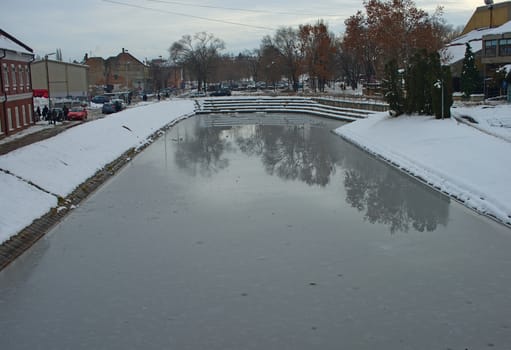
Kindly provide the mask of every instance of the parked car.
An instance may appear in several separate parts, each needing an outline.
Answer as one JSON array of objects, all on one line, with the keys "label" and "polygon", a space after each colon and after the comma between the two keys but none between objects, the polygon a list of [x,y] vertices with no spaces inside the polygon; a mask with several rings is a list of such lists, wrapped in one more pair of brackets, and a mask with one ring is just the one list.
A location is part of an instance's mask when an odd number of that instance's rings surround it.
[{"label": "parked car", "polygon": [[102,104],[110,101],[109,97],[101,95],[97,96],[96,96],[91,99],[91,102],[98,104]]},{"label": "parked car", "polygon": [[205,97],[206,95],[206,93],[202,91],[192,91],[189,96],[193,98],[194,97]]},{"label": "parked car", "polygon": [[114,104],[109,102],[105,103],[104,103],[102,107],[102,113],[105,114],[109,114],[117,112],[117,111]]},{"label": "parked car", "polygon": [[210,96],[231,96],[231,91],[227,88],[221,88],[215,91],[210,93]]},{"label": "parked car", "polygon": [[67,118],[70,120],[86,120],[88,115],[86,109],[82,107],[72,107],[68,113]]},{"label": "parked car", "polygon": [[115,105],[116,112],[120,111],[126,107],[126,106],[125,102],[121,99],[113,99],[109,102]]}]

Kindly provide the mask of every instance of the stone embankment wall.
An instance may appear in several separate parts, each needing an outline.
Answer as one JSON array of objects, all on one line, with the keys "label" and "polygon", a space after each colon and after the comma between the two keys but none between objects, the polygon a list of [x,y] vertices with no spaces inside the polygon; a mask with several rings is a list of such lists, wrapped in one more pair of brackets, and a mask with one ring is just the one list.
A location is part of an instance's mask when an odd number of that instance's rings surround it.
[{"label": "stone embankment wall", "polygon": [[313,97],[312,100],[322,104],[338,107],[358,109],[368,110],[378,112],[383,112],[388,111],[388,104],[383,102],[374,100],[350,99],[343,99],[327,98]]}]

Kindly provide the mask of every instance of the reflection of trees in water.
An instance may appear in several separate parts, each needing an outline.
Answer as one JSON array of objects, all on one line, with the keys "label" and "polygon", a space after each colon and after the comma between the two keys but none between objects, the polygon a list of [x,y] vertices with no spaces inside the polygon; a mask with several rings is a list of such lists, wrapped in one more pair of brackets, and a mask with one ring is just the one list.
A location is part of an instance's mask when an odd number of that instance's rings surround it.
[{"label": "reflection of trees in water", "polygon": [[302,125],[286,126],[269,126],[259,125],[250,137],[236,137],[236,143],[242,152],[248,155],[255,155],[260,156],[267,173],[288,180],[299,180],[311,185],[326,186],[329,182],[331,177],[335,172],[336,155],[335,148],[331,145],[332,139],[328,137],[329,130]]},{"label": "reflection of trees in water", "polygon": [[347,152],[346,164],[349,169],[345,171],[344,183],[346,191],[346,201],[353,207],[365,212],[364,218],[372,223],[381,223],[389,226],[392,233],[399,231],[407,232],[411,226],[418,231],[434,231],[438,224],[446,225],[449,213],[449,199],[431,190],[411,179],[401,175],[395,170],[380,162],[369,159],[363,162],[358,160],[357,155],[368,157],[359,150]]},{"label": "reflection of trees in water", "polygon": [[176,149],[175,160],[178,166],[189,171],[191,175],[195,175],[199,172],[202,176],[210,176],[225,168],[230,164],[226,157],[222,157],[223,153],[230,148],[230,143],[221,137],[222,129],[206,127],[200,127],[196,122],[192,132],[186,132],[184,136],[180,139]]},{"label": "reflection of trees in water", "polygon": [[345,169],[344,182],[346,193],[346,203],[364,213],[364,218],[371,223],[379,223],[389,226],[391,232],[407,231],[412,227],[421,232],[435,230],[438,224],[446,225],[449,213],[449,199],[427,188],[383,163],[368,157],[367,153],[348,143],[340,141],[337,137],[331,135],[328,129],[307,125],[288,125],[282,126],[256,125],[233,127],[200,127],[198,120],[187,129],[186,135],[178,145],[175,158],[179,167],[187,169],[193,176],[199,172],[203,175],[210,176],[227,167],[230,163],[222,153],[235,150],[227,140],[234,139],[236,144],[245,155],[260,157],[267,173],[288,180],[299,180],[309,185],[326,186],[335,172],[337,164]]}]

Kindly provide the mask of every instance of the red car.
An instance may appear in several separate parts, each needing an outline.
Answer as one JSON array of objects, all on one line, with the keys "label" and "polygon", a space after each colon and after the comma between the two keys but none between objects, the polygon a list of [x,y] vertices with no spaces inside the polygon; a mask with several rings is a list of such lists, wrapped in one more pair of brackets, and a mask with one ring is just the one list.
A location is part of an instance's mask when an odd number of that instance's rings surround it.
[{"label": "red car", "polygon": [[87,118],[87,111],[85,108],[81,107],[72,107],[68,113],[67,117],[69,121],[70,120],[86,120]]}]

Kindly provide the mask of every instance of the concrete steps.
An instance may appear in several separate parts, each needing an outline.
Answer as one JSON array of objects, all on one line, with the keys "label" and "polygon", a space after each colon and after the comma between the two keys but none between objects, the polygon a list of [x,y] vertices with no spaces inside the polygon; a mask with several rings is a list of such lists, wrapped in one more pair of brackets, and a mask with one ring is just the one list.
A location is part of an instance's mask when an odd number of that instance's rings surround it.
[{"label": "concrete steps", "polygon": [[223,114],[242,113],[305,113],[328,118],[351,121],[366,117],[373,112],[368,110],[348,108],[334,106],[322,104],[309,98],[299,97],[237,97],[232,98],[208,98],[198,101],[197,105],[196,114],[202,114],[219,113]]}]

